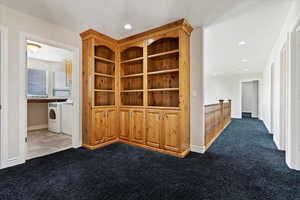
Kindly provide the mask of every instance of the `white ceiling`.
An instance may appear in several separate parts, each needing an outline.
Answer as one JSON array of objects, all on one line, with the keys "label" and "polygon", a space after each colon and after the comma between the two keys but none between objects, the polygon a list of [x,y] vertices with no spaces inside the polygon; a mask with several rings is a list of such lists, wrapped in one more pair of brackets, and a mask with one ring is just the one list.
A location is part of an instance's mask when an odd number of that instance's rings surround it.
[{"label": "white ceiling", "polygon": [[58,48],[44,44],[29,40],[26,42],[38,44],[42,47],[36,52],[35,53],[28,51],[28,57],[31,58],[45,61],[52,62],[65,62],[66,59],[72,58],[72,52],[64,49]]},{"label": "white ceiling", "polygon": [[[0,0],[0,2],[9,7],[66,27],[71,30],[79,33],[89,28],[95,29],[114,38],[119,39],[182,18],[186,18],[194,27],[206,26],[206,35],[205,42],[207,46],[205,50],[206,54],[205,60],[207,68],[206,72],[211,73],[236,73],[245,66],[249,68],[249,72],[262,71],[273,44],[279,32],[289,8],[291,0],[150,0],[52,0]],[[127,23],[132,24],[134,30],[126,31],[122,27]],[[248,44],[242,48],[238,48],[237,43],[241,40],[245,40]],[[247,58],[250,62],[242,65],[240,59]]]},{"label": "white ceiling", "polygon": [[[219,20],[205,28],[205,47],[204,51],[205,55],[205,73],[214,76],[242,73],[253,73],[262,72],[266,65],[272,49],[279,35],[291,5],[291,1],[286,0],[273,0],[271,1],[263,1],[259,4],[251,1],[245,2],[234,8]],[[241,46],[237,45],[241,41],[245,41],[247,45]],[[249,61],[247,63],[241,62],[244,58]]]}]

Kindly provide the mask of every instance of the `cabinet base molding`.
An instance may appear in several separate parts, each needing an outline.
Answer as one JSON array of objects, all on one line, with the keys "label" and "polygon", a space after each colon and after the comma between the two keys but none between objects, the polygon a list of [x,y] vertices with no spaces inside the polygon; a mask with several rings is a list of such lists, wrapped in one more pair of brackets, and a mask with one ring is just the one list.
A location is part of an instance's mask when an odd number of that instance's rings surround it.
[{"label": "cabinet base molding", "polygon": [[95,150],[105,146],[107,146],[114,143],[119,142],[119,141],[118,137],[117,139],[105,142],[106,143],[96,144],[98,145],[93,145],[83,144],[82,147],[83,147],[90,150]]},{"label": "cabinet base molding", "polygon": [[190,148],[180,153],[176,152],[168,151],[169,150],[160,149],[153,147],[152,147],[142,144],[135,143],[120,139],[120,142],[125,143],[129,145],[130,145],[141,148],[157,152],[166,154],[174,156],[181,158],[182,158],[186,157],[189,153],[190,152]]}]

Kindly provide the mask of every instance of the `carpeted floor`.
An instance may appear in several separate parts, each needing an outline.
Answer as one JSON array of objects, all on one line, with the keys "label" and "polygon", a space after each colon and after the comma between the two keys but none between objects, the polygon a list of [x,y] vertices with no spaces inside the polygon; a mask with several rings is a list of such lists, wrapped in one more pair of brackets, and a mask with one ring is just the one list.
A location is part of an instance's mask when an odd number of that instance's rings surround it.
[{"label": "carpeted floor", "polygon": [[212,199],[221,200],[225,199],[232,200],[255,199],[260,200],[300,200],[300,173],[289,169],[285,163],[284,152],[277,151],[271,137],[267,132],[262,122],[257,120],[234,120],[205,155],[191,153],[185,160],[141,149],[118,143],[93,152],[83,149],[73,149],[29,161],[25,164],[0,171],[0,200],[7,200],[91,200],[127,200],[157,200],[161,199],[176,200],[192,199],[203,200],[208,200]]}]

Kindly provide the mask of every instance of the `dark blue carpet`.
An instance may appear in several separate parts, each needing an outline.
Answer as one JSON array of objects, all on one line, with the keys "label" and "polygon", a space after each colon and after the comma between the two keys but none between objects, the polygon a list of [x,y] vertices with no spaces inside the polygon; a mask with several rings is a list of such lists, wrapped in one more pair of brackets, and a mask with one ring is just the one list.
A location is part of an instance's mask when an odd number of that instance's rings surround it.
[{"label": "dark blue carpet", "polygon": [[225,199],[232,200],[254,199],[263,200],[300,200],[300,173],[289,169],[285,163],[285,153],[277,151],[271,137],[267,132],[262,122],[257,120],[234,120],[205,155],[191,153],[185,160],[117,143],[95,151],[90,151],[83,149],[73,149],[29,161],[25,164],[0,171],[0,200],[7,200],[88,200],[127,200],[155,200],[164,199],[173,200],[196,199],[208,200],[212,199],[221,200]]}]

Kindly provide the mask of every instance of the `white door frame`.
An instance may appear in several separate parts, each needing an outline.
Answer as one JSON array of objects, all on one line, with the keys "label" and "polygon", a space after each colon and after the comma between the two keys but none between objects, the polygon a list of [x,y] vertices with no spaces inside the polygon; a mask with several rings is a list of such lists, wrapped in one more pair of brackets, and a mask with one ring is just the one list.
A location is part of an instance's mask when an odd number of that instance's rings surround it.
[{"label": "white door frame", "polygon": [[289,37],[287,37],[280,51],[280,135],[279,144],[280,150],[284,150],[284,152],[287,148],[287,141],[286,143],[287,138],[288,126],[287,128],[288,120],[288,93],[288,89],[289,63],[289,53],[290,55],[289,46]]},{"label": "white door frame", "polygon": [[293,169],[300,170],[300,159],[299,155],[300,151],[300,134],[299,136],[300,126],[299,122],[300,118],[300,85],[299,87],[300,82],[299,78],[300,74],[300,68],[299,70],[300,60],[300,19],[300,15],[299,15],[296,22],[293,27],[291,34],[290,32],[289,49],[290,54],[289,57],[289,61],[288,88],[288,125],[287,138],[286,161],[289,167]]},{"label": "white door frame", "polygon": [[6,166],[8,155],[7,149],[8,145],[8,110],[7,112],[8,106],[8,30],[6,27],[0,26],[0,45],[1,45],[0,49],[1,57],[0,55],[1,61],[0,66],[0,70],[1,84],[0,82],[1,90],[1,107],[2,105],[1,114],[1,122],[0,127],[1,125],[0,136],[0,169],[6,167]]},{"label": "white door frame", "polygon": [[270,134],[273,134],[275,129],[275,125],[274,127],[275,121],[275,116],[274,118],[275,114],[274,103],[275,96],[274,89],[275,89],[274,85],[275,81],[274,83],[275,77],[275,64],[273,63],[271,64],[270,73],[271,73],[270,76],[270,84],[271,82],[270,87],[270,126],[269,128]]},{"label": "white door frame", "polygon": [[240,93],[239,97],[240,105],[240,111],[239,113],[241,119],[242,117],[242,83],[245,82],[258,81],[258,115],[258,119],[261,119],[262,109],[262,80],[258,78],[254,78],[252,79],[248,79],[240,80]]},{"label": "white door frame", "polygon": [[72,84],[73,110],[73,123],[72,144],[73,148],[81,147],[82,143],[81,119],[80,92],[81,73],[80,64],[80,50],[79,48],[68,45],[58,42],[42,38],[38,36],[29,33],[21,32],[20,35],[20,63],[19,82],[20,94],[19,102],[20,106],[19,121],[19,131],[20,139],[19,137],[20,154],[22,159],[22,163],[26,161],[26,147],[25,138],[27,134],[27,101],[26,94],[27,96],[26,87],[26,83],[25,85],[27,71],[26,70],[26,65],[27,61],[26,54],[26,46],[27,40],[31,40],[60,48],[62,48],[73,52],[73,57],[72,62],[73,66],[72,79],[73,77]]}]

